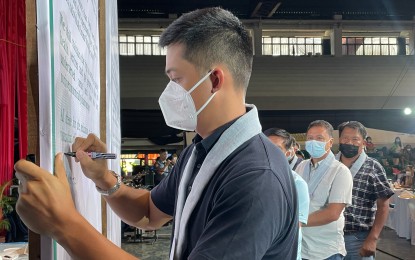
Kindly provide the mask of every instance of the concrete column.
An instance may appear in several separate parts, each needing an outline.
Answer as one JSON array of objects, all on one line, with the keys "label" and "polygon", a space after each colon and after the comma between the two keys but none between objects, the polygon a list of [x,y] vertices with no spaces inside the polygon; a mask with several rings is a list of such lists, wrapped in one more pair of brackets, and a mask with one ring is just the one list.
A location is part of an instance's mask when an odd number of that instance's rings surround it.
[{"label": "concrete column", "polygon": [[415,15],[413,19],[414,23],[412,27],[412,29],[409,34],[409,55],[415,55]]},{"label": "concrete column", "polygon": [[257,56],[262,56],[262,27],[261,23],[260,23],[253,25],[253,39],[254,55]]},{"label": "concrete column", "polygon": [[336,57],[341,57],[342,55],[342,22],[341,24],[342,16],[340,15],[334,15],[334,20],[333,29],[331,35],[331,54]]}]

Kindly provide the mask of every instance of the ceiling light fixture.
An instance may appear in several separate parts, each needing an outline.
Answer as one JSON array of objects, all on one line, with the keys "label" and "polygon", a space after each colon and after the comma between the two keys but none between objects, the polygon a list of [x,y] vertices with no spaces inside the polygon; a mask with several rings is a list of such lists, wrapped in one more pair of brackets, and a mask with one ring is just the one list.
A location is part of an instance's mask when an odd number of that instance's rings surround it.
[{"label": "ceiling light fixture", "polygon": [[407,106],[404,110],[404,114],[407,115],[413,114],[412,113],[412,109],[408,107]]}]

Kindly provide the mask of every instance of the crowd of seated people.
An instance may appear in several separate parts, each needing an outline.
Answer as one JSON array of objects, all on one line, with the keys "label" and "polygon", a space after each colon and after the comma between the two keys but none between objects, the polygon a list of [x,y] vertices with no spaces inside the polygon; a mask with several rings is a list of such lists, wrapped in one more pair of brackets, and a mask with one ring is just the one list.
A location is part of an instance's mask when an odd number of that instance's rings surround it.
[{"label": "crowd of seated people", "polygon": [[403,145],[400,138],[396,136],[395,140],[390,148],[386,146],[378,147],[374,144],[371,137],[366,137],[366,151],[369,156],[376,159],[381,163],[385,170],[389,179],[396,181],[400,173],[405,173],[406,169],[408,165],[415,165],[415,149],[409,144]]}]

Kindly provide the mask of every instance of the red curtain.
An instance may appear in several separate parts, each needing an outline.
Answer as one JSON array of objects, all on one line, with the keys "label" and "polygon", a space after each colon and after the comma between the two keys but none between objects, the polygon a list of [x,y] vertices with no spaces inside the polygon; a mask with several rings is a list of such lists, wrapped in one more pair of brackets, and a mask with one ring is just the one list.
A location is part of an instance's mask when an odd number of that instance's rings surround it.
[{"label": "red curtain", "polygon": [[[22,159],[27,153],[27,78],[26,74],[27,68],[26,63],[26,33],[25,0],[0,0],[0,184],[13,178],[14,151],[14,143],[15,112],[17,107],[17,113],[19,132],[19,155]],[[17,97],[17,106],[15,101]]]}]

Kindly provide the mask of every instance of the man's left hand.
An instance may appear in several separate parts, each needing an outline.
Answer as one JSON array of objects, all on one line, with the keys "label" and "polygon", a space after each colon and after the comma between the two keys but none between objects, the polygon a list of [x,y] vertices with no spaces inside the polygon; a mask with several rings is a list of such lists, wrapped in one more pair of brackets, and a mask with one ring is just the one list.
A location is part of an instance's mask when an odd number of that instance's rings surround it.
[{"label": "man's left hand", "polygon": [[374,255],[375,255],[376,249],[376,244],[377,244],[375,239],[372,239],[368,237],[364,242],[362,246],[362,248],[360,248],[359,254],[363,257],[368,257]]},{"label": "man's left hand", "polygon": [[24,223],[33,231],[37,233],[49,236],[56,239],[60,234],[64,234],[62,231],[69,221],[74,219],[80,216],[75,207],[71,194],[70,188],[64,167],[63,158],[63,154],[61,153],[55,156],[55,164],[54,175],[32,163],[25,160],[20,160],[15,164],[16,176],[20,180],[19,191],[19,198],[16,205],[16,210]]}]

